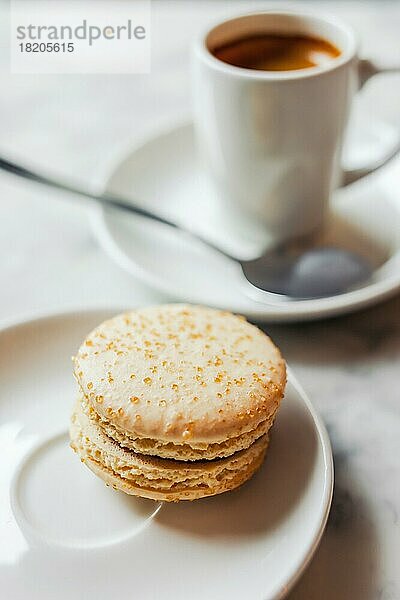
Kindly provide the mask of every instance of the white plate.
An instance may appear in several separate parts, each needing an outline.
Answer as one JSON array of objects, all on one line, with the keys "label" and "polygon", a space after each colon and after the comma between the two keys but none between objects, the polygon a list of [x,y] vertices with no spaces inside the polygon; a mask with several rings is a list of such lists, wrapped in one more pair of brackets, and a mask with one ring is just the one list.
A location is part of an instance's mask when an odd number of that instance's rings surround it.
[{"label": "white plate", "polygon": [[[203,245],[164,227],[135,216],[113,210],[97,208],[93,212],[96,232],[105,248],[121,267],[165,293],[188,302],[206,304],[244,314],[251,318],[266,321],[288,321],[313,319],[345,313],[374,303],[392,295],[400,288],[400,197],[397,187],[381,185],[379,176],[371,176],[367,179],[337,192],[333,200],[333,216],[324,240],[355,250],[368,258],[375,268],[373,279],[355,291],[329,298],[294,302],[288,299],[271,298],[271,303],[258,302],[245,294],[245,282],[237,264]],[[177,216],[190,227],[198,229],[213,239],[232,244],[224,215],[218,214],[218,203],[214,192],[198,168],[191,124],[174,128],[150,138],[133,151],[116,167],[107,184],[108,191],[133,199],[168,216]]]},{"label": "white plate", "polygon": [[111,598],[217,600],[282,598],[298,578],[315,550],[325,525],[330,506],[333,482],[332,456],[326,431],[305,395],[290,373],[287,394],[274,427],[271,445],[264,465],[255,477],[238,491],[191,503],[162,504],[127,496],[108,488],[80,463],[69,447],[66,431],[75,391],[70,358],[87,332],[111,313],[102,310],[51,316],[4,327],[0,332],[0,453],[0,586],[2,598],[16,600],[107,600]]}]

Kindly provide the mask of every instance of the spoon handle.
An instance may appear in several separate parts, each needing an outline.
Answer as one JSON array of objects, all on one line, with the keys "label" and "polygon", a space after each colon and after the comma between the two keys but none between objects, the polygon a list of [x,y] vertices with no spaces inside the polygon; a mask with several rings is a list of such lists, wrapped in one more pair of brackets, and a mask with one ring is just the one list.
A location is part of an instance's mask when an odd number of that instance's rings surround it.
[{"label": "spoon handle", "polygon": [[105,206],[109,206],[121,209],[137,215],[145,217],[174,228],[181,228],[178,224],[155,213],[139,206],[125,199],[108,194],[98,195],[76,187],[68,183],[50,178],[30,170],[15,163],[0,157],[0,169],[8,172],[28,180],[45,185],[54,189],[63,190],[99,203]]},{"label": "spoon handle", "polygon": [[129,200],[116,196],[107,193],[98,195],[77,187],[68,183],[45,176],[30,170],[0,156],[0,169],[1,169],[25,179],[56,189],[66,191],[72,194],[78,195],[100,204],[105,207],[111,207],[124,210],[131,213],[138,215],[181,231],[187,235],[198,240],[223,255],[229,258],[239,260],[227,252],[198,233],[191,230],[152,211],[145,209]]}]

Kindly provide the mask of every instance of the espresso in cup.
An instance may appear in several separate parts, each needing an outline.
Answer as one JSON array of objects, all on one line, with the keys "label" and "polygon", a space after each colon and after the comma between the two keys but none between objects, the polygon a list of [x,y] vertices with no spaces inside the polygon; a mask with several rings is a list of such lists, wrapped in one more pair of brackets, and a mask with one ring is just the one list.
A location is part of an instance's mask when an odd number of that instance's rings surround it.
[{"label": "espresso in cup", "polygon": [[216,25],[200,36],[193,53],[195,129],[200,161],[214,189],[218,204],[218,215],[232,241],[232,248],[242,245],[243,255],[256,256],[254,250],[312,235],[323,227],[329,216],[329,202],[332,191],[341,182],[342,172],[340,161],[342,145],[352,97],[357,88],[358,78],[357,42],[352,30],[334,18],[289,10],[277,11],[272,10],[232,18]]},{"label": "espresso in cup", "polygon": [[228,64],[242,68],[269,71],[288,71],[326,65],[330,61],[338,57],[341,53],[333,44],[325,40],[304,35],[290,35],[271,33],[263,33],[237,38],[214,48],[213,53],[216,58]]}]

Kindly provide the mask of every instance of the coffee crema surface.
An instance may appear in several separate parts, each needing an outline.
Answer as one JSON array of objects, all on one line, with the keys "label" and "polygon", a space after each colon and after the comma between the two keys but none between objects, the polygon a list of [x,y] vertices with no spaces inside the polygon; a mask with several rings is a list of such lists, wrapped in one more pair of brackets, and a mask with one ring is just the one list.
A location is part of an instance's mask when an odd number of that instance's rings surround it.
[{"label": "coffee crema surface", "polygon": [[286,71],[304,69],[324,65],[340,55],[340,50],[328,41],[304,35],[276,34],[264,33],[238,38],[217,47],[212,50],[213,55],[220,60],[231,65],[243,68],[268,71]]}]

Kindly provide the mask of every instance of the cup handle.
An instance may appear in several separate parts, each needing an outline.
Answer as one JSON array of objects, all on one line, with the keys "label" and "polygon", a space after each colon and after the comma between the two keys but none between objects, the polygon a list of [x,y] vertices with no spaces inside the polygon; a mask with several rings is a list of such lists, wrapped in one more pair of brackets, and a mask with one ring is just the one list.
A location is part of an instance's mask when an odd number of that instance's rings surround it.
[{"label": "cup handle", "polygon": [[[400,153],[400,137],[399,140],[395,147],[385,156],[375,164],[357,169],[344,171],[343,176],[342,185],[346,186],[376,171],[384,166]],[[388,67],[381,67],[367,59],[361,59],[358,64],[359,82],[359,89],[361,89],[369,79],[376,75],[386,73],[400,73],[400,66]]]}]

